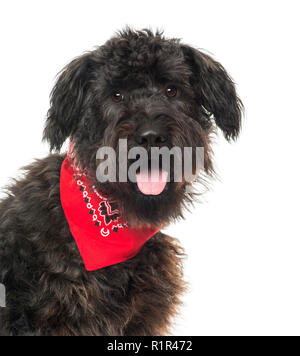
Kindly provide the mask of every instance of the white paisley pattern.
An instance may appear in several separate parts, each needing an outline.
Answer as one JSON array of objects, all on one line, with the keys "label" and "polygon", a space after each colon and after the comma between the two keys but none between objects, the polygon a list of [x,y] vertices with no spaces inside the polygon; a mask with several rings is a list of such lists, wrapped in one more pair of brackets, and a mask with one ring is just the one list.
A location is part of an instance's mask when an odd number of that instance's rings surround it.
[{"label": "white paisley pattern", "polygon": [[99,227],[100,234],[104,237],[108,237],[112,232],[116,233],[120,229],[128,226],[127,223],[120,223],[120,214],[118,209],[113,209],[110,203],[107,198],[102,195],[96,190],[95,186],[92,186],[93,192],[99,199],[99,203],[97,203],[97,207],[93,206],[91,197],[86,186],[83,181],[84,177],[86,178],[86,173],[82,171],[79,167],[74,166],[74,154],[69,148],[68,155],[69,159],[74,172],[74,179],[75,179],[80,191],[82,192],[82,197],[87,208],[91,216],[92,222],[95,226]]}]

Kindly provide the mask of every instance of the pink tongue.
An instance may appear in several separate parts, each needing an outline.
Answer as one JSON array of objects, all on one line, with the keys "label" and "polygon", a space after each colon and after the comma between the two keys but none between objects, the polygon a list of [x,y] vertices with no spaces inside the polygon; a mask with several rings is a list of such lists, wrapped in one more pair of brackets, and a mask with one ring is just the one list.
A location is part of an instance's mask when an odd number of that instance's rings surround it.
[{"label": "pink tongue", "polygon": [[167,183],[168,173],[165,171],[158,170],[160,171],[142,172],[137,174],[136,177],[137,185],[139,189],[143,194],[148,195],[159,195],[163,191]]}]

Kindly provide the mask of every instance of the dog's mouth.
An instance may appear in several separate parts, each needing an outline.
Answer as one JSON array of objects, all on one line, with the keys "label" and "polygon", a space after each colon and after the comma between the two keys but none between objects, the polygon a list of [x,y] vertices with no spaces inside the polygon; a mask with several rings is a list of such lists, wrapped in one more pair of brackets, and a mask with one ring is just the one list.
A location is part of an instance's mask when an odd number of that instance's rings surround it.
[{"label": "dog's mouth", "polygon": [[139,190],[142,194],[147,195],[154,195],[154,196],[158,195],[162,193],[166,187],[168,179],[168,172],[165,171],[161,169],[150,169],[152,170],[147,170],[138,172],[136,175],[136,183]]}]

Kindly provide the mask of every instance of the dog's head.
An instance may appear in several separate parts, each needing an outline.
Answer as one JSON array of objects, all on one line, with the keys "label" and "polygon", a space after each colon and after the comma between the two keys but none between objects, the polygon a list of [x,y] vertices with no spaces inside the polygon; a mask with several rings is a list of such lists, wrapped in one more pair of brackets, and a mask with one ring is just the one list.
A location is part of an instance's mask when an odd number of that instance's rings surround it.
[{"label": "dog's head", "polygon": [[[160,32],[155,34],[148,30],[138,31],[127,29],[117,35],[102,46],[75,59],[63,69],[51,94],[51,106],[49,110],[43,138],[49,141],[51,149],[60,150],[62,145],[68,137],[72,140],[77,161],[87,172],[99,189],[118,202],[119,207],[131,225],[149,224],[158,226],[181,215],[184,204],[192,199],[187,187],[192,183],[184,178],[180,181],[175,181],[174,167],[168,171],[168,183],[162,175],[161,160],[159,164],[157,181],[146,184],[140,178],[142,174],[137,170],[137,182],[120,182],[118,175],[116,182],[99,183],[97,176],[97,153],[100,146],[114,148],[117,153],[115,161],[117,167],[124,163],[124,158],[119,158],[120,139],[127,139],[127,150],[136,147],[143,147],[148,153],[152,147],[178,148],[183,152],[184,147],[190,147],[194,159],[196,147],[204,147],[202,172],[208,175],[213,172],[211,157],[210,137],[216,125],[222,130],[227,140],[235,139],[240,132],[242,103],[237,96],[233,82],[223,67],[209,56],[175,39],[165,39]],[[138,156],[126,158],[126,162],[129,166],[137,160]],[[198,173],[193,158],[192,173]]]}]

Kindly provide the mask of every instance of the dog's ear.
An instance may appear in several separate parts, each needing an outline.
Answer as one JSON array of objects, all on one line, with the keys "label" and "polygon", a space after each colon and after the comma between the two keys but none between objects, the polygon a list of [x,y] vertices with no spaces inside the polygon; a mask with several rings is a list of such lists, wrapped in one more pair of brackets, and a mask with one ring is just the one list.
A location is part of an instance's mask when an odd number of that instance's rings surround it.
[{"label": "dog's ear", "polygon": [[73,133],[77,126],[80,116],[85,98],[88,84],[89,58],[91,54],[88,53],[76,58],[70,63],[59,73],[58,78],[50,96],[50,108],[47,115],[46,125],[44,131],[43,139],[49,142],[51,151],[54,149],[59,151],[65,140]]},{"label": "dog's ear", "polygon": [[186,61],[190,67],[192,72],[191,83],[195,91],[199,105],[201,105],[205,110],[206,114],[214,115],[213,116],[217,125],[223,132],[227,140],[234,139],[238,136],[241,125],[241,119],[243,107],[241,100],[237,96],[234,83],[222,65],[214,60],[209,56],[187,45],[182,45],[182,50]]}]

